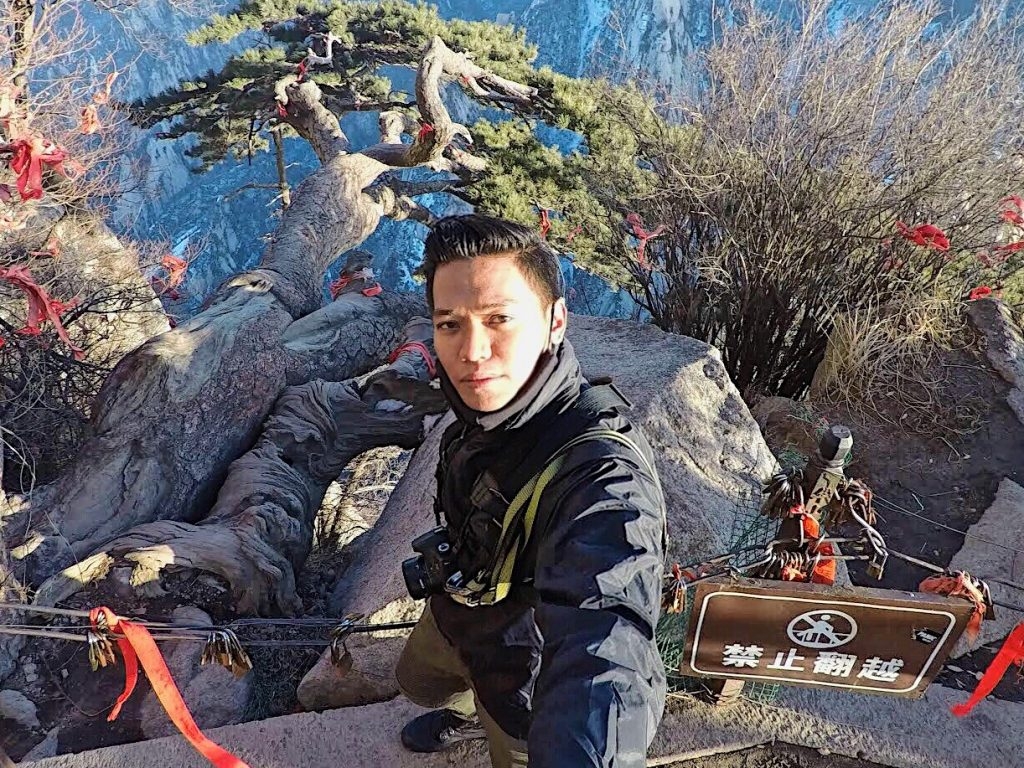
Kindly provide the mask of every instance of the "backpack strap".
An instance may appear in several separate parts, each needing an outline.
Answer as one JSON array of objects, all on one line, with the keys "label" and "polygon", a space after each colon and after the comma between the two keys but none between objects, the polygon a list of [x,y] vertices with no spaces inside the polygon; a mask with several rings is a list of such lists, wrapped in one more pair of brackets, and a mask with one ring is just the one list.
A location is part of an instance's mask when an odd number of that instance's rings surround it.
[{"label": "backpack strap", "polygon": [[585,412],[591,416],[598,416],[605,412],[622,408],[631,409],[632,404],[609,378],[594,381],[591,386],[583,390],[573,405],[574,409]]},{"label": "backpack strap", "polygon": [[[590,428],[558,446],[552,454],[546,457],[545,463],[522,484],[507,508],[503,517],[501,533],[488,571],[462,585],[449,585],[448,593],[454,600],[468,606],[489,605],[504,599],[511,591],[517,558],[527,549],[535,525],[542,495],[546,487],[561,471],[568,452],[573,448],[589,441],[610,440],[624,445],[633,451],[656,479],[656,473],[638,446],[626,436],[614,430],[605,428]],[[630,405],[628,400],[612,384],[602,384],[585,389],[566,413],[574,411],[578,417],[582,415],[589,421],[606,412]],[[548,432],[558,434],[562,425],[557,421]],[[531,462],[525,461],[520,467],[530,468]]]}]

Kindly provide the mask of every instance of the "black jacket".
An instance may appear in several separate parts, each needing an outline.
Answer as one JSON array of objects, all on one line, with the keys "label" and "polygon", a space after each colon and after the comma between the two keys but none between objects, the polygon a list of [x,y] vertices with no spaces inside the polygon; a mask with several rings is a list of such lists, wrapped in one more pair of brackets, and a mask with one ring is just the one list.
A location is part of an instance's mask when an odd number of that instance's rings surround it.
[{"label": "black jacket", "polygon": [[[528,741],[530,768],[632,767],[645,765],[646,752],[663,713],[666,675],[653,638],[659,614],[664,552],[665,507],[657,480],[644,467],[644,462],[627,447],[608,439],[584,443],[568,452],[564,466],[543,494],[531,555],[517,564],[516,585],[505,600],[491,606],[467,607],[446,596],[432,596],[430,605],[439,629],[460,652],[484,708],[510,736]],[[572,346],[566,341],[553,353],[543,355],[534,375],[513,402],[500,411],[484,414],[467,409],[442,373],[442,384],[459,418],[442,438],[437,505],[457,546],[459,564],[467,574],[488,558],[500,531],[501,518],[517,488],[503,487],[503,479],[524,459],[585,387]],[[594,425],[621,431],[641,447],[653,467],[653,453],[638,429],[613,410],[592,418]],[[495,480],[487,495],[470,497],[477,480],[486,469]],[[565,434],[557,442],[566,443],[573,435]]]}]

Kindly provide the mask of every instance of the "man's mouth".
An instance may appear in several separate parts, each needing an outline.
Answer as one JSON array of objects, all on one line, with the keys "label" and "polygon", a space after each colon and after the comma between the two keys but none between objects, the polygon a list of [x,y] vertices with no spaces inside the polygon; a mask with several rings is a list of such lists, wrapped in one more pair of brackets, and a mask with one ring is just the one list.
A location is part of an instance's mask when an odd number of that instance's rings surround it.
[{"label": "man's mouth", "polygon": [[475,374],[464,378],[461,380],[465,383],[473,385],[480,385],[499,378],[497,375],[485,375]]}]

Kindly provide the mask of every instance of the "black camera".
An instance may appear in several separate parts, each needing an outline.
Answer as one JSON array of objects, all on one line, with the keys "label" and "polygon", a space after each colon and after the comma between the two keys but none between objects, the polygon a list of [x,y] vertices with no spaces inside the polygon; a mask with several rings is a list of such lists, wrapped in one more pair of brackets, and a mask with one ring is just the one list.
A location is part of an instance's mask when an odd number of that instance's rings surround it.
[{"label": "black camera", "polygon": [[446,527],[437,527],[416,538],[411,545],[413,550],[418,554],[403,561],[402,566],[403,575],[409,594],[415,599],[423,599],[432,594],[444,593],[446,584],[455,571],[455,555]]}]

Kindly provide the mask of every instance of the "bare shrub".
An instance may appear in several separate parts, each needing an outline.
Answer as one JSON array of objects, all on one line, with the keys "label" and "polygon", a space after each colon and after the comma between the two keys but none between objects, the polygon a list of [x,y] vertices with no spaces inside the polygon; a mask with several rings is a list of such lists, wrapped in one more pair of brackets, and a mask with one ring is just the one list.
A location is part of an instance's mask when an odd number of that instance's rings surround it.
[{"label": "bare shrub", "polygon": [[[161,307],[140,268],[161,256],[121,244],[101,221],[107,203],[125,191],[125,159],[132,145],[130,124],[115,107],[119,73],[111,59],[91,63],[89,52],[96,40],[81,18],[79,1],[49,0],[42,2],[10,2],[0,10],[0,228],[0,420],[4,450],[4,488],[20,492],[54,477],[86,434],[90,404],[113,365],[128,351],[168,326]],[[53,300],[61,323],[33,316],[26,285],[39,287],[34,297],[38,306],[44,297]],[[38,178],[20,168],[26,147],[34,143],[47,148]]]},{"label": "bare shrub", "polygon": [[[846,317],[844,333],[869,334],[856,345],[873,349],[889,331],[865,327],[874,308],[910,300],[915,308],[946,299],[961,299],[980,281],[997,287],[1021,273],[1024,251],[1003,250],[997,264],[977,254],[1011,244],[1024,233],[1000,220],[1001,203],[1021,176],[1024,124],[1020,120],[1024,50],[1018,17],[1001,5],[982,2],[968,18],[952,18],[933,2],[896,2],[841,18],[838,3],[810,0],[794,24],[745,6],[700,59],[701,86],[695,96],[664,104],[662,109],[683,117],[678,128],[628,113],[632,106],[609,95],[607,105],[635,125],[641,165],[655,179],[641,194],[605,181],[597,193],[621,211],[637,211],[650,229],[665,224],[665,232],[646,245],[649,267],[630,261],[639,299],[660,327],[717,344],[736,384],[747,394],[802,395],[810,384],[837,319]],[[929,226],[949,237],[948,249]]]},{"label": "bare shrub", "polygon": [[314,552],[335,553],[373,526],[405,470],[411,455],[411,451],[404,451],[396,446],[386,446],[368,451],[352,461],[329,491],[314,522]]}]

